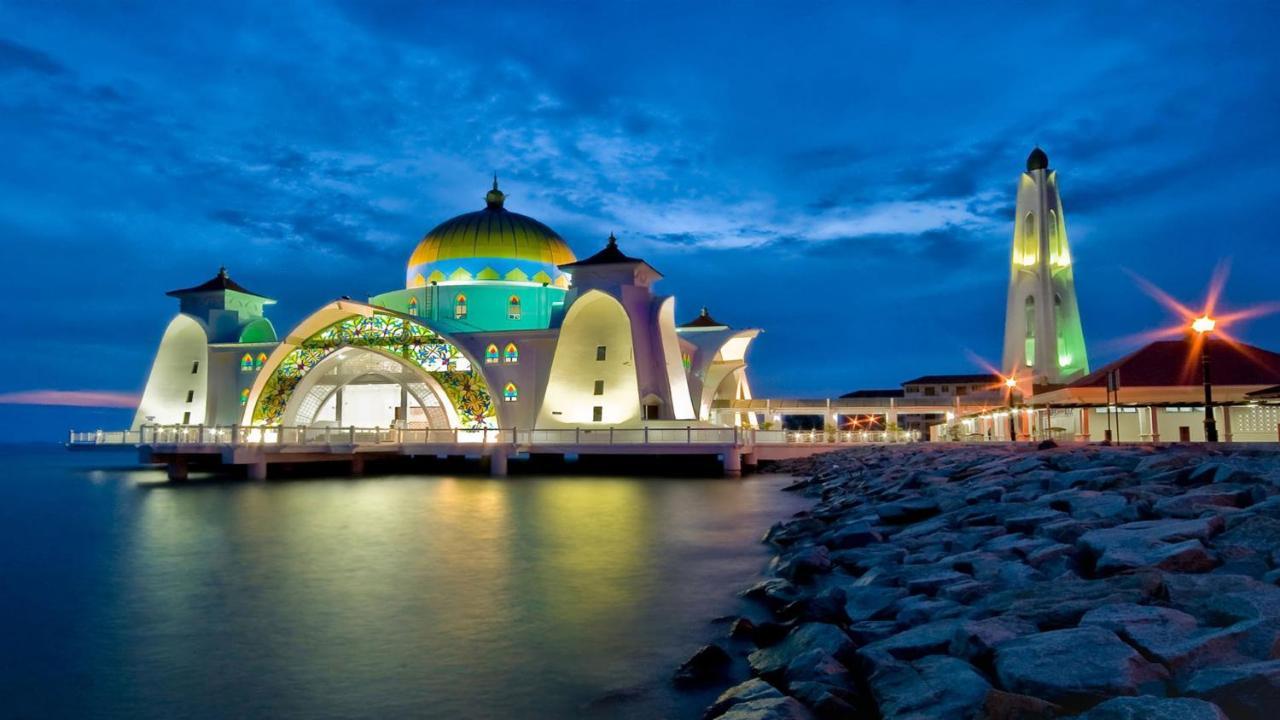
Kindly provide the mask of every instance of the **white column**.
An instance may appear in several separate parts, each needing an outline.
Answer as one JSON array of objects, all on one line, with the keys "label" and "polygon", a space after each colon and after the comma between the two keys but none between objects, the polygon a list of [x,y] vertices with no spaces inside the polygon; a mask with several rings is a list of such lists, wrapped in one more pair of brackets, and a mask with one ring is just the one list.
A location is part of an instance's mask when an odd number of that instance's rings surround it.
[{"label": "white column", "polygon": [[1223,441],[1228,442],[1232,442],[1233,436],[1231,424],[1231,415],[1230,411],[1231,407],[1228,405],[1222,405],[1221,407],[1222,415]]},{"label": "white column", "polygon": [[1148,406],[1148,416],[1151,433],[1151,439],[1153,443],[1160,441],[1158,418],[1158,409],[1154,406]]}]

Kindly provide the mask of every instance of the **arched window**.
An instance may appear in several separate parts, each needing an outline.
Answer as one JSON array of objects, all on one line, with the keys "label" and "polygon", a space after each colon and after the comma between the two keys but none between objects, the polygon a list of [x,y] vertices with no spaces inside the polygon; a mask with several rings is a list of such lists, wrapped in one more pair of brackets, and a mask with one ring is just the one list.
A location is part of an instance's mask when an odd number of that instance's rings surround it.
[{"label": "arched window", "polygon": [[458,294],[455,299],[455,319],[466,319],[467,315],[467,297],[463,294]]},{"label": "arched window", "polygon": [[410,297],[408,304],[408,314],[416,317],[419,313],[419,307],[418,302],[416,297]]},{"label": "arched window", "polygon": [[518,399],[518,389],[514,383],[508,383],[503,390],[503,398],[505,402],[516,402]]},{"label": "arched window", "polygon": [[250,393],[250,388],[243,388],[240,393],[240,397],[239,401],[241,406],[247,405],[248,400]]},{"label": "arched window", "polygon": [[504,359],[506,363],[517,363],[519,359],[519,354],[517,346],[513,343],[509,343],[506,347],[504,353]]},{"label": "arched window", "polygon": [[485,364],[495,364],[499,362],[499,350],[495,344],[491,344],[487,346],[485,353]]},{"label": "arched window", "polygon": [[253,356],[247,353],[241,357],[240,368],[241,372],[252,372],[254,369],[254,363]]},{"label": "arched window", "polygon": [[258,355],[254,363],[254,370],[257,371],[262,369],[268,359],[267,353],[263,352]]},{"label": "arched window", "polygon": [[520,297],[513,295],[509,297],[508,304],[508,318],[512,320],[519,320],[521,317],[521,306]]},{"label": "arched window", "polygon": [[1033,367],[1035,356],[1035,340],[1036,322],[1035,301],[1034,296],[1027,296],[1025,303],[1025,322],[1026,328],[1025,343],[1025,364],[1029,367]]},{"label": "arched window", "polygon": [[1025,266],[1034,264],[1038,255],[1039,247],[1039,240],[1036,234],[1035,223],[1035,218],[1033,213],[1028,212],[1024,218],[1023,226],[1022,249],[1022,262]]}]

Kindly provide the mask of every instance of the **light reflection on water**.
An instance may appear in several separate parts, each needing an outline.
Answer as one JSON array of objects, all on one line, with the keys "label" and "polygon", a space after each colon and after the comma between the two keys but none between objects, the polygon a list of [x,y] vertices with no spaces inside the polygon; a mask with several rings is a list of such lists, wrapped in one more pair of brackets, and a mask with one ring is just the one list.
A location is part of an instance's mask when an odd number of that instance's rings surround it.
[{"label": "light reflection on water", "polygon": [[30,716],[185,717],[652,717],[694,715],[706,697],[682,698],[667,688],[670,670],[696,647],[719,633],[708,620],[740,608],[733,592],[753,580],[767,558],[757,539],[770,523],[804,506],[802,500],[777,491],[785,479],[762,477],[743,481],[597,478],[378,478],[168,486],[155,471],[83,470],[104,464],[102,458],[12,455],[5,457],[18,471],[0,484],[7,501],[0,510],[0,557],[18,592],[0,596],[1,623],[13,622],[15,641],[0,645],[0,661],[19,670],[0,681],[0,690]]}]

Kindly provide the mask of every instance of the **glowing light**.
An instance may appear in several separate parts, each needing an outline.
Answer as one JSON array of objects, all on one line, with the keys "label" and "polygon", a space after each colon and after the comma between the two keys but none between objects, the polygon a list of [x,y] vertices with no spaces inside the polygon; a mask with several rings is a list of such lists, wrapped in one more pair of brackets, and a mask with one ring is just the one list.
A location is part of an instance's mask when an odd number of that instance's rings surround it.
[{"label": "glowing light", "polygon": [[1066,367],[1070,365],[1073,359],[1073,354],[1059,354],[1058,359],[1059,365],[1062,367]]},{"label": "glowing light", "polygon": [[1213,331],[1216,325],[1216,321],[1206,315],[1197,318],[1192,321],[1191,326],[1194,331],[1201,334]]},{"label": "glowing light", "polygon": [[1013,389],[1017,387],[1017,382],[1015,378],[1009,377],[1003,382],[1008,388]]}]

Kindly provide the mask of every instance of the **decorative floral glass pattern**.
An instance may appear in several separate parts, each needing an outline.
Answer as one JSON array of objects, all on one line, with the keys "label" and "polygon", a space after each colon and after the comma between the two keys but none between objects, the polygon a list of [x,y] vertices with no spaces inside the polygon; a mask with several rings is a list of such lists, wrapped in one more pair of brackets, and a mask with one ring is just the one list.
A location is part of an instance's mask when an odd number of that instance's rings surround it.
[{"label": "decorative floral glass pattern", "polygon": [[509,343],[505,349],[504,358],[506,363],[517,363],[519,359],[519,352],[517,346],[513,343]]},{"label": "decorative floral glass pattern", "polygon": [[246,353],[240,360],[240,368],[241,372],[252,372],[254,369],[254,361],[251,354]]},{"label": "decorative floral glass pattern", "polygon": [[495,344],[491,344],[486,348],[485,355],[485,360],[486,364],[494,364],[500,361],[499,351]]},{"label": "decorative floral glass pattern", "polygon": [[503,393],[503,398],[505,402],[514,402],[518,400],[518,389],[514,383],[508,383],[505,387]]},{"label": "decorative floral glass pattern", "polygon": [[373,349],[414,362],[428,372],[440,385],[457,412],[460,424],[467,428],[497,427],[493,403],[485,381],[455,346],[419,322],[381,313],[375,313],[370,316],[351,316],[320,330],[293,349],[269,377],[254,409],[253,423],[270,425],[279,423],[289,400],[305,374],[339,348],[348,346]]}]

